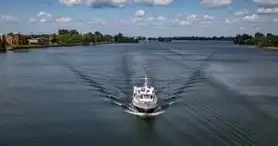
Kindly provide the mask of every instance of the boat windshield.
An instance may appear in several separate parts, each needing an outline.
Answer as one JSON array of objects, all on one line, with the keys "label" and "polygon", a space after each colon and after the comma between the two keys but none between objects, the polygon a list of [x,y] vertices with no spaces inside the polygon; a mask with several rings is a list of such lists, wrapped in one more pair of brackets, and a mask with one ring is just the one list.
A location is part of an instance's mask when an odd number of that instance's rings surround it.
[{"label": "boat windshield", "polygon": [[153,96],[151,95],[142,95],[141,94],[140,99],[153,99]]}]

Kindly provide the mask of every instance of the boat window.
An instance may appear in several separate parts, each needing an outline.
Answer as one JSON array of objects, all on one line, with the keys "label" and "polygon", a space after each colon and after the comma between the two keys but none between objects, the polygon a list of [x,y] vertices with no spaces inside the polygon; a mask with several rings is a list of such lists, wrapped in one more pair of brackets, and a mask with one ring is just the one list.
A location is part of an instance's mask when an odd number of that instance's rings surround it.
[{"label": "boat window", "polygon": [[139,95],[138,97],[141,99],[152,99],[155,98],[151,95]]},{"label": "boat window", "polygon": [[145,100],[146,99],[148,99],[152,96],[148,95],[144,95]]}]

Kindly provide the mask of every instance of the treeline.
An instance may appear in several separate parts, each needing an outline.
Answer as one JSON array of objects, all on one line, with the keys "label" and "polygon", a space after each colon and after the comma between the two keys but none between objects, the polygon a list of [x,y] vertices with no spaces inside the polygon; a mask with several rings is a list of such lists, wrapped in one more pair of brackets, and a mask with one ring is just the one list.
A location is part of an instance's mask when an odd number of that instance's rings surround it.
[{"label": "treeline", "polygon": [[53,38],[59,43],[93,43],[104,42],[123,43],[135,43],[139,41],[137,40],[132,37],[127,37],[120,33],[114,36],[106,34],[105,35],[98,31],[94,32],[95,33],[90,32],[82,34],[80,33],[76,30],[71,30],[62,29],[58,30],[58,35],[54,35]]},{"label": "treeline", "polygon": [[156,37],[158,38],[152,37],[147,38],[145,37],[139,37],[139,40],[146,40],[153,41],[168,42],[174,40],[198,40],[203,41],[210,40],[225,41],[231,41],[235,38],[233,37],[223,37],[225,36],[217,37],[216,36],[210,37],[201,37],[195,36],[192,36],[188,37]]},{"label": "treeline", "polygon": [[247,34],[241,34],[243,35],[238,34],[234,39],[233,41],[235,44],[244,45],[255,45],[261,47],[278,47],[278,36],[270,33],[267,33],[265,36],[263,33],[257,32],[254,36]]},{"label": "treeline", "polygon": [[135,39],[142,40],[156,41],[165,42],[170,42],[172,40],[171,37],[157,37],[159,38],[153,37],[147,37],[149,38],[145,37],[138,37]]},{"label": "treeline", "polygon": [[120,43],[135,43],[139,41],[133,37],[122,36],[124,35],[120,33],[114,36],[106,34],[102,34],[101,32],[97,31],[93,33],[91,32],[85,33],[81,33],[74,29],[72,30],[63,29],[59,29],[57,33],[57,34],[49,34],[29,35],[25,35],[26,38],[51,38],[53,42],[53,43],[62,44],[82,43],[99,43],[103,42]]},{"label": "treeline", "polygon": [[189,37],[173,37],[170,39],[175,40],[210,40],[225,41],[232,41],[234,37],[226,37],[222,36],[220,37],[215,36],[211,37],[201,37],[195,36],[191,36]]}]

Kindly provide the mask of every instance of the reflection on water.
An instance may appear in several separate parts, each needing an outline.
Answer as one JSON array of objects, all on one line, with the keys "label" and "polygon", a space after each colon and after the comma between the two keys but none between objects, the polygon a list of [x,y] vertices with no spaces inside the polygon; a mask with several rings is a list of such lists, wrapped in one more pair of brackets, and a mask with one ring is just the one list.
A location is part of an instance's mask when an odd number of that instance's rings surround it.
[{"label": "reflection on water", "polygon": [[145,118],[137,117],[136,115],[135,120],[136,125],[135,125],[137,130],[136,131],[138,135],[138,140],[143,143],[140,144],[149,145],[153,142],[154,137],[155,137],[157,132],[156,129],[156,117],[151,117]]},{"label": "reflection on water", "polygon": [[21,49],[19,50],[12,50],[13,53],[25,53],[32,52],[34,50],[28,49]]}]

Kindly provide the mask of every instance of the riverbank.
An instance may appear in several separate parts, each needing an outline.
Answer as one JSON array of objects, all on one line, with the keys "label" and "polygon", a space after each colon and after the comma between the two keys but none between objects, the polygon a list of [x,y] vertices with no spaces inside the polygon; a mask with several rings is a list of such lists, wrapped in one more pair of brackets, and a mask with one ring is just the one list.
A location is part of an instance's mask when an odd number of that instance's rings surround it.
[{"label": "riverbank", "polygon": [[278,47],[266,47],[263,49],[274,50],[278,50]]},{"label": "riverbank", "polygon": [[248,46],[248,48],[261,48],[265,50],[278,50],[278,47],[267,47],[253,46]]},{"label": "riverbank", "polygon": [[97,43],[80,43],[64,44],[57,44],[41,45],[16,45],[10,46],[6,49],[11,50],[27,49],[43,48],[58,47],[66,47],[81,46],[97,45],[104,44],[110,44],[113,42],[101,42]]},{"label": "riverbank", "polygon": [[239,46],[245,46],[247,48],[261,48],[267,50],[278,50],[278,47],[262,47],[254,45],[246,45],[243,44]]}]

